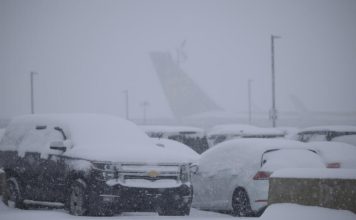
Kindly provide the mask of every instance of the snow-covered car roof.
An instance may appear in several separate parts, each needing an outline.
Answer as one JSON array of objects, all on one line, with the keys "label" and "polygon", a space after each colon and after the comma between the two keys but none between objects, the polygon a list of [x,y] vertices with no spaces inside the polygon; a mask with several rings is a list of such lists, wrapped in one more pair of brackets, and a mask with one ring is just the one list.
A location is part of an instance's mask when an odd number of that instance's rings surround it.
[{"label": "snow-covered car roof", "polygon": [[188,146],[180,142],[174,140],[157,138],[152,138],[159,147],[162,147],[169,151],[170,151],[178,157],[183,158],[187,161],[185,162],[193,163],[197,162],[200,157],[200,155]]},{"label": "snow-covered car roof", "polygon": [[244,136],[262,135],[271,136],[284,136],[285,132],[283,130],[274,128],[265,128],[248,125],[238,124],[227,124],[223,125],[218,125],[212,128],[208,133],[209,136],[215,135],[226,134],[234,134]]},{"label": "snow-covered car roof", "polygon": [[163,133],[169,135],[174,135],[183,134],[189,136],[195,136],[202,137],[205,135],[205,131],[203,129],[195,127],[185,126],[174,126],[156,125],[141,125],[142,130],[147,133]]},{"label": "snow-covered car roof", "polygon": [[283,149],[275,150],[268,152],[263,153],[263,165],[261,170],[268,171],[274,171],[282,168],[326,168],[326,166],[319,154],[315,151],[302,148],[292,148],[290,149],[287,148]]},{"label": "snow-covered car roof", "polygon": [[266,151],[272,149],[295,148],[309,148],[306,144],[298,141],[283,139],[254,138],[253,138],[247,139],[233,139],[216,145],[215,147],[211,148],[202,154],[199,163],[201,170],[207,172],[216,172],[220,169],[233,169],[237,172],[246,171],[245,167],[250,167],[252,170],[256,170],[260,167],[262,154]]},{"label": "snow-covered car roof", "polygon": [[[14,118],[8,127],[0,144],[0,150],[20,150],[23,146],[22,140],[25,140],[24,136],[30,132],[36,132],[36,126],[47,126],[48,130],[52,129],[56,126],[61,127],[72,142],[74,147],[63,153],[63,155],[67,156],[100,161],[127,162],[173,163],[182,162],[182,158],[156,145],[138,126],[131,122],[114,116],[90,114],[50,114],[46,115],[27,115]],[[38,152],[45,155],[51,151],[49,148],[50,143],[36,143],[36,140],[27,141],[23,149]]]},{"label": "snow-covered car roof", "polygon": [[356,126],[342,125],[330,125],[326,126],[317,126],[305,128],[300,130],[299,133],[307,132],[322,131],[328,131],[345,132],[356,132]]},{"label": "snow-covered car roof", "polygon": [[349,168],[356,169],[356,147],[352,145],[346,143],[338,142],[334,142],[324,141],[322,142],[311,142],[305,143],[308,145],[312,148],[318,150],[320,155],[324,159],[325,163],[340,163],[342,169],[343,168]]}]

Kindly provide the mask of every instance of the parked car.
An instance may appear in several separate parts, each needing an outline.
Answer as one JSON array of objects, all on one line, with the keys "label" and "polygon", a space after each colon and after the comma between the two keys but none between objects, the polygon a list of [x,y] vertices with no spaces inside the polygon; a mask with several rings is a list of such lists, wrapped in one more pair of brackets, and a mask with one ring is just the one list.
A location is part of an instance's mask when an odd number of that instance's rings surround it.
[{"label": "parked car", "polygon": [[7,187],[6,196],[3,197],[6,204],[21,208],[34,204],[39,205],[43,204],[58,206],[63,206],[68,209],[70,214],[77,215],[110,215],[123,211],[157,211],[159,215],[189,215],[192,195],[189,164],[181,157],[157,145],[134,124],[126,120],[111,116],[83,114],[85,115],[34,115],[17,117],[9,125],[0,144],[0,166],[4,167],[7,179]]},{"label": "parked car", "polygon": [[297,134],[295,138],[295,139],[303,142],[322,141],[331,141],[344,142],[356,146],[356,126],[338,126],[334,125],[332,126],[325,126],[311,127],[303,129],[300,130]]},{"label": "parked car", "polygon": [[307,144],[312,148],[317,150],[328,168],[354,169],[356,169],[356,147],[347,143],[330,141],[330,142],[325,141],[322,141],[318,142],[311,142]]},{"label": "parked car", "polygon": [[306,145],[300,142],[291,140],[275,139],[264,139],[237,139],[224,142],[208,150],[202,154],[198,164],[198,171],[193,174],[192,181],[194,190],[193,207],[205,210],[226,211],[231,211],[234,215],[241,216],[253,216],[262,211],[267,206],[269,184],[268,180],[270,175],[276,170],[286,168],[326,168],[318,153],[312,149],[308,149]]},{"label": "parked car", "polygon": [[152,125],[143,125],[140,126],[147,135],[153,138],[171,139],[182,143],[190,147],[195,151],[200,154],[208,149],[208,144],[206,139],[206,135],[204,130],[200,128],[184,126],[174,126]]},{"label": "parked car", "polygon": [[265,128],[248,125],[238,124],[227,124],[223,125],[218,125],[214,127],[208,132],[207,137],[209,148],[210,148],[224,141],[239,138],[283,138],[286,134],[284,130],[273,128]]}]

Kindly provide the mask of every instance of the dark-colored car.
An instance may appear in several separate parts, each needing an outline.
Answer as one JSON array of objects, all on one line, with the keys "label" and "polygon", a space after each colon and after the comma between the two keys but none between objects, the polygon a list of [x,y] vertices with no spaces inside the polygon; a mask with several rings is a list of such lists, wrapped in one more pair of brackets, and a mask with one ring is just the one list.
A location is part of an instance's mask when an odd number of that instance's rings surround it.
[{"label": "dark-colored car", "polygon": [[304,142],[323,141],[329,141],[344,142],[356,146],[356,126],[352,126],[342,125],[343,126],[335,125],[332,125],[328,126],[322,126],[305,128],[300,130],[295,137],[296,140]]},{"label": "dark-colored car", "polygon": [[40,205],[63,206],[73,215],[111,215],[124,211],[157,211],[159,215],[189,215],[192,198],[192,190],[190,182],[190,172],[188,162],[176,155],[157,145],[134,124],[125,120],[113,116],[91,115],[43,115],[21,116],[13,120],[8,127],[0,144],[0,167],[4,167],[6,175],[7,189],[3,198],[5,203],[20,208],[24,208],[31,205]]},{"label": "dark-colored car", "polygon": [[153,138],[158,138],[169,139],[177,141],[182,143],[188,146],[198,153],[201,154],[209,148],[205,132],[203,129],[194,127],[180,126],[174,126],[152,125],[143,125],[141,127],[147,135]]}]

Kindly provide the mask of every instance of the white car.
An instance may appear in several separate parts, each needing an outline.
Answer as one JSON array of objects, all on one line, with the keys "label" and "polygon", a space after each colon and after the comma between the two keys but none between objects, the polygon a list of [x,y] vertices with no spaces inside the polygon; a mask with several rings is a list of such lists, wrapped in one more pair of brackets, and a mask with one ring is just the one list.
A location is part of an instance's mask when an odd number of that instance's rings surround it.
[{"label": "white car", "polygon": [[333,168],[352,169],[356,169],[356,147],[353,145],[345,143],[332,141],[332,142],[321,141],[319,142],[313,142],[307,143],[311,148],[316,149],[319,153],[319,154],[323,159],[325,163],[328,168]]},{"label": "white car", "polygon": [[193,199],[193,207],[205,210],[226,211],[232,211],[234,215],[241,216],[252,216],[264,209],[267,204],[269,183],[268,179],[272,172],[278,169],[287,168],[325,168],[325,165],[316,151],[308,149],[307,145],[301,142],[283,139],[235,139],[220,144],[210,149],[202,154],[198,164],[198,171],[192,176],[193,190],[194,194]]}]

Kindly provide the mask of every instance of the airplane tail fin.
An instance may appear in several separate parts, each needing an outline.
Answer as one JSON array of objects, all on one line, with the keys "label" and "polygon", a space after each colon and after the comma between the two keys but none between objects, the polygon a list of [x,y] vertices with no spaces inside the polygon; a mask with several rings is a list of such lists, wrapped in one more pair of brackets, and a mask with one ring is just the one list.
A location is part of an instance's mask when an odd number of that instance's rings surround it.
[{"label": "airplane tail fin", "polygon": [[153,63],[156,71],[161,83],[163,90],[168,101],[171,109],[174,114],[177,118],[203,113],[209,111],[215,111],[222,110],[188,75],[187,75],[173,59],[169,52],[151,52],[150,56]]}]

